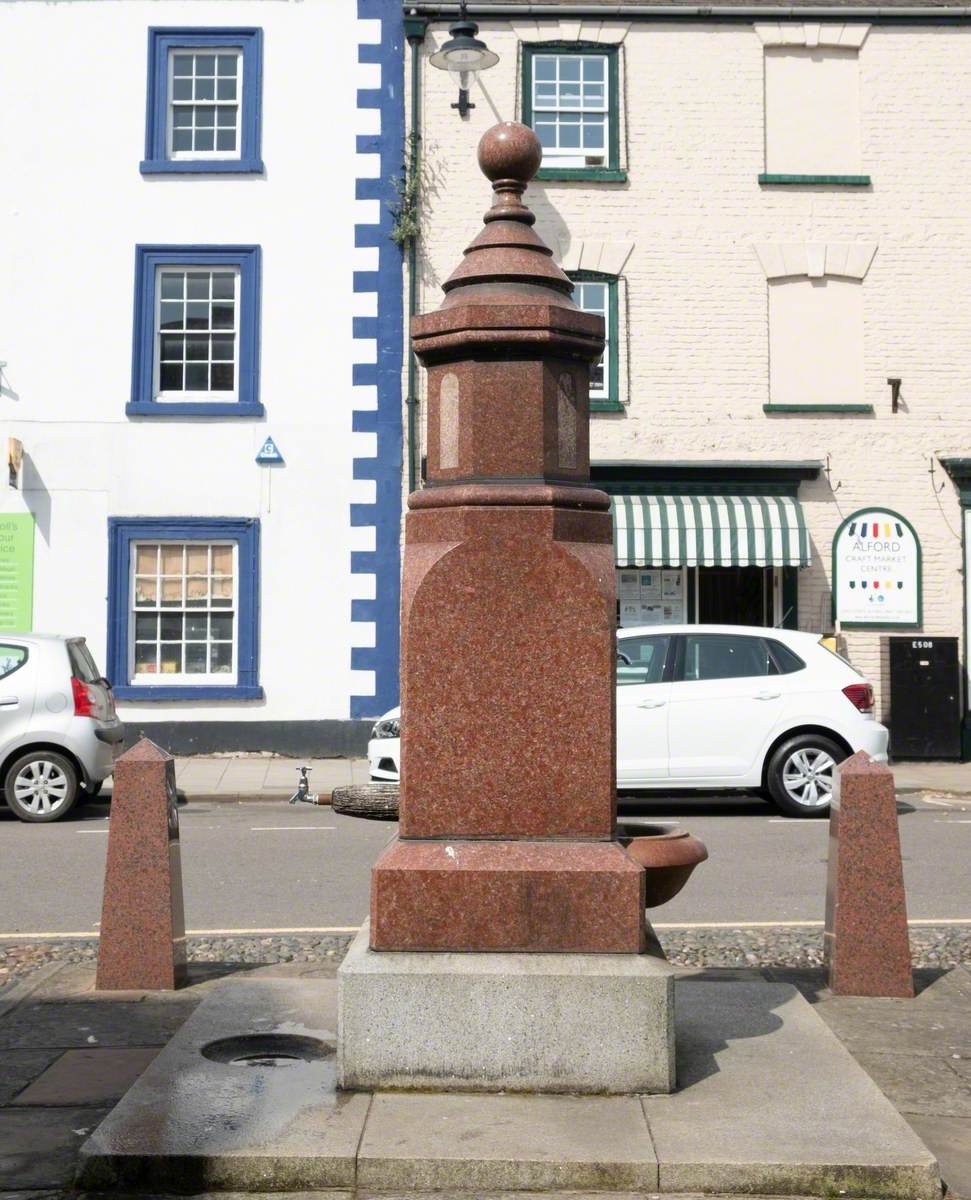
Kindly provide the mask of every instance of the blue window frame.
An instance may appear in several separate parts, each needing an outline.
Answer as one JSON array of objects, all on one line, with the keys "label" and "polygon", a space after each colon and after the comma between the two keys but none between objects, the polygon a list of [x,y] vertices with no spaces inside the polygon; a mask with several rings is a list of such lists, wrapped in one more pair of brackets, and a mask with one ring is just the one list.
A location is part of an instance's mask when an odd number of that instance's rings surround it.
[{"label": "blue window frame", "polygon": [[126,407],[127,415],[161,417],[259,417],[265,413],[259,399],[261,254],[259,246],[136,246],[131,400]]},{"label": "blue window frame", "polygon": [[[107,673],[117,699],[154,701],[262,699],[263,693],[258,681],[259,641],[259,519],[178,517],[168,518],[109,518],[109,551]],[[146,670],[136,668],[137,654],[144,648],[155,654],[153,642],[160,647],[160,654]],[[154,585],[141,558],[157,553]],[[176,570],[165,565],[163,552],[176,552],[183,567]],[[192,555],[206,555],[208,575],[192,562]],[[154,683],[168,671],[179,677],[168,684]],[[221,572],[216,556],[222,551],[231,565]],[[175,632],[160,631],[162,622],[181,623]],[[217,682],[222,672],[228,682]],[[154,631],[145,627],[155,621]]]},{"label": "blue window frame", "polygon": [[238,28],[216,27],[152,28],[148,32],[148,51],[145,158],[139,166],[142,174],[187,173],[221,174],[262,173],[261,148],[262,79],[262,30],[254,27]]}]

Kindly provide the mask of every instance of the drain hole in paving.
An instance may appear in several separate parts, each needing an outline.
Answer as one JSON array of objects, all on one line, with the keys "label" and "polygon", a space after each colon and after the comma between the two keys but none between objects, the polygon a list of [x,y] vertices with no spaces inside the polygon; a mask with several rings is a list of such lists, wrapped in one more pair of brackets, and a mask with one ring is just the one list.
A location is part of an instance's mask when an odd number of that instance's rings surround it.
[{"label": "drain hole in paving", "polygon": [[213,1061],[229,1065],[247,1067],[286,1067],[301,1062],[319,1061],[334,1056],[334,1044],[310,1037],[286,1034],[259,1034],[237,1036],[217,1040],[204,1045],[201,1050],[203,1056]]}]

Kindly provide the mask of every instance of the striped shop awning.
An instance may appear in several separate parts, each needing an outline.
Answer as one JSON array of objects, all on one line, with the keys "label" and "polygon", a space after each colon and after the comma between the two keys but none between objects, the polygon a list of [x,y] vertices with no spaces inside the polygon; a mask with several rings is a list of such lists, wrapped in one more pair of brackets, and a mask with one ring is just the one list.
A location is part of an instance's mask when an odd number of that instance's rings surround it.
[{"label": "striped shop awning", "polygon": [[810,560],[809,541],[803,512],[797,499],[782,496],[664,495],[613,495],[612,500],[616,565],[620,567],[729,566],[807,566]]}]

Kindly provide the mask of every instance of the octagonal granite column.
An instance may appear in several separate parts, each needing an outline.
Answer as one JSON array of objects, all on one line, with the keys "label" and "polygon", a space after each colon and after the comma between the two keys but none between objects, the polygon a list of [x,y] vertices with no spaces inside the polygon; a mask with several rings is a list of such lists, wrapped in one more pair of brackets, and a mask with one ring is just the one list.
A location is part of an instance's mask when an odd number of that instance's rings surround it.
[{"label": "octagonal granite column", "polygon": [[[446,283],[442,307],[412,321],[413,348],[428,372],[427,487],[408,498],[402,607],[402,750],[400,833],[373,868],[369,941],[358,939],[341,970],[342,1076],[346,1086],[428,1086],[459,1077],[462,1086],[528,1086],[483,1032],[492,1023],[502,1035],[525,1013],[541,1042],[539,1007],[570,992],[581,1021],[599,1009],[605,1031],[612,1018],[629,1027],[612,1003],[652,1003],[652,1066],[627,1075],[639,1090],[667,1090],[672,1078],[673,1029],[668,969],[645,955],[644,873],[615,839],[615,600],[612,528],[607,495],[589,487],[589,372],[604,351],[603,321],[572,303],[572,285],[536,232],[521,195],[542,161],[539,142],[526,126],[506,122],[483,135],[478,163],[493,185],[494,201],[481,230]],[[551,1068],[538,1074],[555,1090],[619,1090],[601,1071],[564,1072],[553,1026],[549,1029]],[[374,998],[381,991],[404,1024],[410,988],[415,988],[415,1022],[407,1034],[426,1048],[402,1054],[400,1029],[384,1029]],[[475,972],[502,986],[517,1012],[491,1010]],[[605,969],[618,956],[629,956],[614,1000],[603,1007]],[[458,1051],[464,1033],[448,1010],[459,1003],[482,1044]],[[381,1066],[371,1053],[378,1042],[389,1055]],[[638,1062],[628,1043],[615,1053]],[[540,964],[551,951],[570,960]],[[475,965],[453,951],[483,955]]]}]

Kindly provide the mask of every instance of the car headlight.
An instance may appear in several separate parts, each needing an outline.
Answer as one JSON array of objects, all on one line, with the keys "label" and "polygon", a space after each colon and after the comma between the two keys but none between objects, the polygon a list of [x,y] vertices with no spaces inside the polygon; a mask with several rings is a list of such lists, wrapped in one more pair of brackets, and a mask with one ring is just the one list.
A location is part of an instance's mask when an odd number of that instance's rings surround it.
[{"label": "car headlight", "polygon": [[380,719],[373,727],[371,733],[371,739],[400,738],[400,718]]}]

